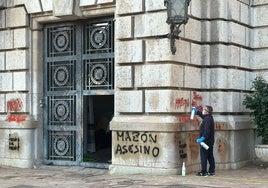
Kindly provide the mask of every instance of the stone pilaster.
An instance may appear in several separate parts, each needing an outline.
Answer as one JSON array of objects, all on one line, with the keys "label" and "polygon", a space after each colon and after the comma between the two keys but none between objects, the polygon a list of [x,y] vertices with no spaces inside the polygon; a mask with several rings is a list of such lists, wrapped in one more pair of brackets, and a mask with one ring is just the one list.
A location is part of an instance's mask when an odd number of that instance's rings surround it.
[{"label": "stone pilaster", "polygon": [[1,7],[0,12],[0,29],[0,80],[0,90],[1,106],[0,110],[1,114],[0,119],[1,149],[0,163],[3,165],[26,168],[32,168],[36,159],[36,139],[35,134],[37,123],[30,114],[31,99],[30,90],[31,86],[30,71],[31,64],[30,51],[30,41],[29,16],[23,4],[13,1],[0,1],[4,3],[4,7]]},{"label": "stone pilaster", "polygon": [[252,70],[256,70],[258,74],[263,76],[264,78],[268,80],[268,73],[267,75],[268,69],[268,65],[267,63],[268,61],[267,51],[268,52],[267,46],[268,48],[267,31],[267,27],[268,29],[267,23],[268,23],[266,18],[268,14],[268,1],[266,0],[255,0],[254,2],[253,0],[252,17],[252,24],[254,27],[253,32],[254,38],[255,39],[251,41],[251,47],[255,49],[253,54],[252,57],[252,63],[250,67]]}]

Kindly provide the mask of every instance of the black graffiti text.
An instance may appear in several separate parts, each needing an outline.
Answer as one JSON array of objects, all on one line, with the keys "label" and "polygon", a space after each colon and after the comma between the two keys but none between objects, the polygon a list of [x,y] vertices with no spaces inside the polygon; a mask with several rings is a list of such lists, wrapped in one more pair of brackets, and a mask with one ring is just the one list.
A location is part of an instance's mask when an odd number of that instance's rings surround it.
[{"label": "black graffiti text", "polygon": [[157,145],[157,134],[150,133],[146,132],[137,132],[121,131],[117,131],[116,134],[117,141],[119,142],[116,146],[115,150],[115,154],[123,155],[126,154],[139,154],[150,155],[154,157],[158,157],[160,152],[160,151],[159,147],[155,146]]},{"label": "black graffiti text", "polygon": [[156,143],[157,141],[157,136],[156,134],[154,135],[150,133],[146,132],[141,132],[143,133],[137,132],[120,131],[117,131],[117,141],[125,141],[140,142],[145,143],[149,142],[152,143]]},{"label": "black graffiti text", "polygon": [[157,157],[159,155],[159,151],[160,151],[158,147],[154,146],[150,146],[146,145],[142,146],[143,145],[136,145],[132,144],[128,145],[123,145],[117,144],[115,154],[119,154],[123,155],[128,153],[133,154],[141,154],[152,155],[153,157]]}]

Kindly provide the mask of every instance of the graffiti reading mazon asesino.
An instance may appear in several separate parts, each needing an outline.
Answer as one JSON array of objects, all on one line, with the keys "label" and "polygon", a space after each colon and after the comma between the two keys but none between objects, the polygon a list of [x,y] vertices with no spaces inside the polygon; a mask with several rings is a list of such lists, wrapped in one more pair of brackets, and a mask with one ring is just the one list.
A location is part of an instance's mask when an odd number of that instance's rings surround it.
[{"label": "graffiti reading mazon asesino", "polygon": [[140,154],[151,155],[156,158],[159,154],[160,150],[155,144],[157,143],[157,134],[154,134],[146,132],[137,132],[121,131],[117,131],[116,133],[117,141],[119,142],[116,147],[115,154],[123,155],[128,153],[131,154]]}]

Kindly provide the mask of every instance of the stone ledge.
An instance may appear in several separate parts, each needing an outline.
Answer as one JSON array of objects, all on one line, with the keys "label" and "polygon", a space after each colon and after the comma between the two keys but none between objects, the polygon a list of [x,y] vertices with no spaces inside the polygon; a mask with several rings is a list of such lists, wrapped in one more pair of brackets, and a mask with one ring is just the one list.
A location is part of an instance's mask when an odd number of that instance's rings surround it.
[{"label": "stone ledge", "polygon": [[27,120],[22,122],[11,122],[0,120],[0,129],[33,129],[37,128],[38,121]]},{"label": "stone ledge", "polygon": [[113,131],[119,130],[130,131],[157,131],[162,132],[162,131],[166,132],[170,132],[179,131],[179,127],[178,124],[179,122],[175,116],[146,116],[121,116],[117,117],[114,117],[110,124],[110,129]]},{"label": "stone ledge", "polygon": [[179,173],[179,168],[148,168],[132,166],[116,165],[110,165],[109,169],[109,173],[112,174],[146,174],[163,175],[171,175],[171,174],[175,175]]},{"label": "stone ledge", "polygon": [[[238,115],[229,115],[225,116],[221,115],[214,115],[214,119],[216,126],[216,130],[243,130],[254,129],[254,126],[251,124],[248,116]],[[225,123],[227,127],[223,126],[219,129],[217,129],[217,123]]]},{"label": "stone ledge", "polygon": [[14,167],[23,168],[33,168],[34,164],[34,160],[32,159],[20,159],[22,158],[17,159],[5,158],[0,158],[0,164],[3,165]]},{"label": "stone ledge", "polygon": [[246,160],[242,161],[229,162],[225,163],[216,163],[216,170],[222,170],[235,169],[239,169],[252,163],[252,160]]},{"label": "stone ledge", "polygon": [[255,6],[260,5],[264,5],[268,4],[268,0],[254,0],[252,3],[253,7],[255,4]]},{"label": "stone ledge", "polygon": [[[198,122],[202,121],[195,119],[190,122],[189,123],[188,119],[184,121],[188,116],[178,116],[180,115],[174,116],[169,115],[163,116],[146,116],[130,115],[132,116],[124,115],[114,117],[110,124],[110,130],[115,131],[121,130],[128,131],[142,131],[159,132],[163,132],[194,131],[199,130]],[[220,115],[214,115],[215,125],[215,131],[224,131],[243,130],[254,129],[254,126],[251,124],[249,122],[248,116],[234,116],[230,115],[226,116]]]}]

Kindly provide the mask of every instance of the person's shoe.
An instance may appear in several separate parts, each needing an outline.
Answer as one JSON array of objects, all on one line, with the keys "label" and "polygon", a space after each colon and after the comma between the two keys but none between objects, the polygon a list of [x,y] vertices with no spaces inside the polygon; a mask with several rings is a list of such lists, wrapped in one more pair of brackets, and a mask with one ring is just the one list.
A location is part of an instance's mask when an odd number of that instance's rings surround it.
[{"label": "person's shoe", "polygon": [[201,172],[201,171],[197,173],[196,176],[207,176],[207,173]]},{"label": "person's shoe", "polygon": [[214,176],[216,174],[214,173],[207,173],[208,176]]}]

